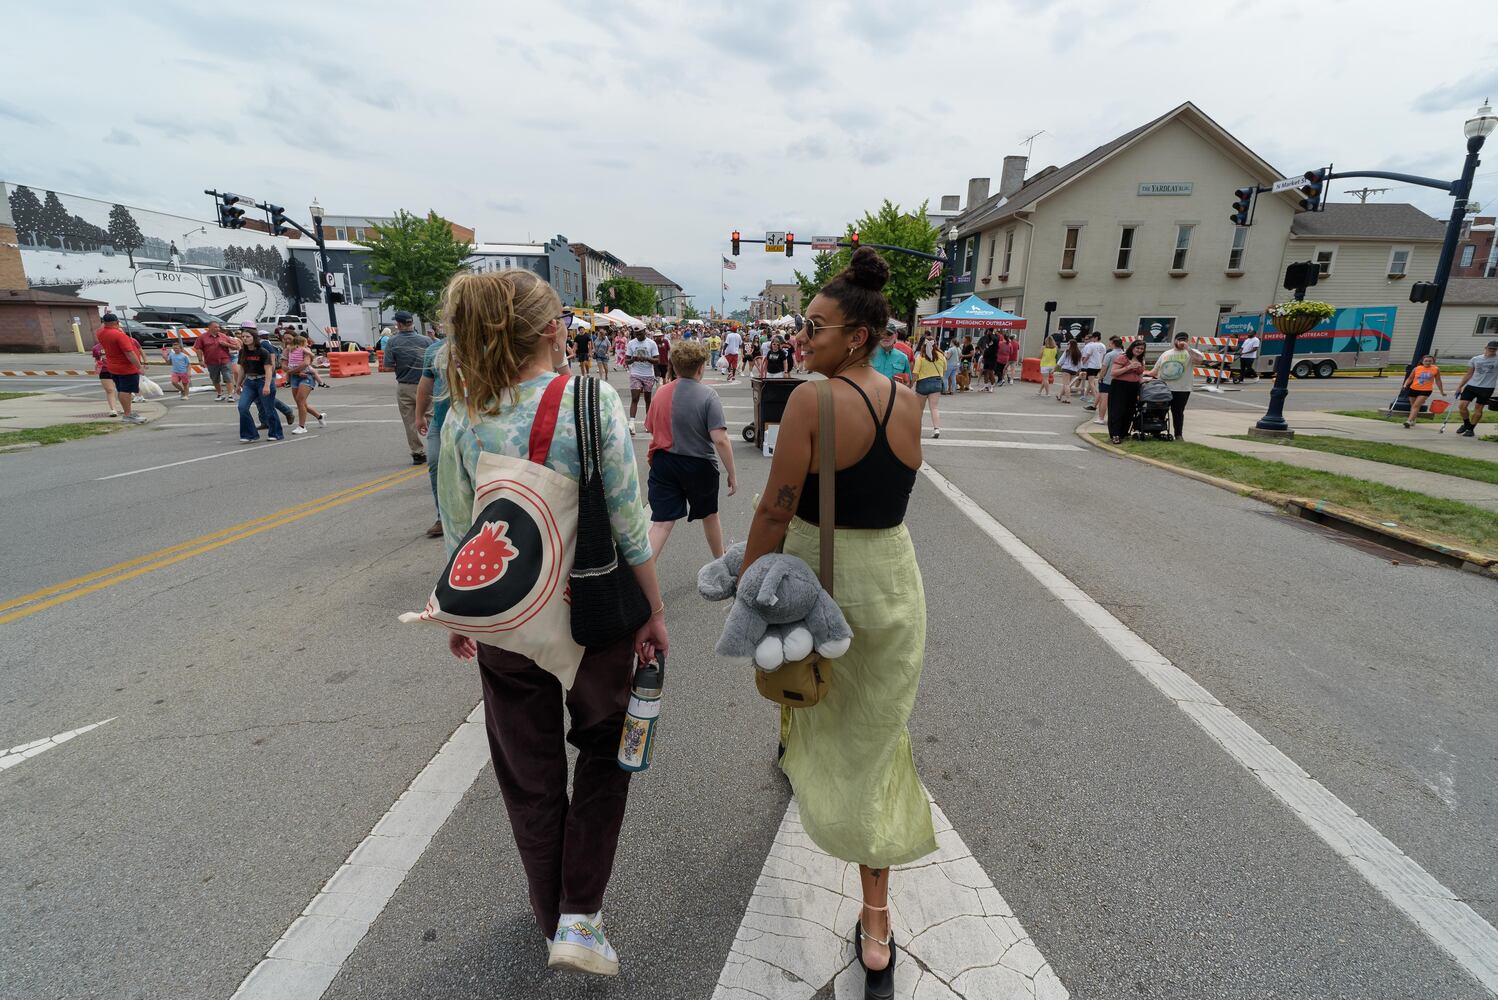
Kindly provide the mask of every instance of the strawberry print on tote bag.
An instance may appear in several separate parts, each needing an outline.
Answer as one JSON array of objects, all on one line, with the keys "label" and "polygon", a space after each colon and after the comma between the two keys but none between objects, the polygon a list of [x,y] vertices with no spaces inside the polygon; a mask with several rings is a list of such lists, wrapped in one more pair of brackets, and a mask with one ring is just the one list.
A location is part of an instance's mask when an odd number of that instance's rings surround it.
[{"label": "strawberry print on tote bag", "polygon": [[531,431],[527,460],[481,452],[476,472],[472,526],[449,560],[421,613],[402,614],[401,621],[427,621],[495,647],[527,656],[570,689],[584,650],[571,637],[568,580],[574,557],[578,518],[578,485],[571,478],[545,467],[568,377],[560,374],[545,388]]}]

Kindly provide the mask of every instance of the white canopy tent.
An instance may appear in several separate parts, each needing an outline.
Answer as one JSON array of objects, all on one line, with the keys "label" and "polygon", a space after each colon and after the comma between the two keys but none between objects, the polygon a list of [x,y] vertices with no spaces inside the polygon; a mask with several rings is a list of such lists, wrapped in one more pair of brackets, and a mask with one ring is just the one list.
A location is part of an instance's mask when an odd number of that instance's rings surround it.
[{"label": "white canopy tent", "polygon": [[616,308],[605,314],[609,319],[619,325],[634,328],[643,328],[647,325],[642,321],[633,317],[621,310]]}]

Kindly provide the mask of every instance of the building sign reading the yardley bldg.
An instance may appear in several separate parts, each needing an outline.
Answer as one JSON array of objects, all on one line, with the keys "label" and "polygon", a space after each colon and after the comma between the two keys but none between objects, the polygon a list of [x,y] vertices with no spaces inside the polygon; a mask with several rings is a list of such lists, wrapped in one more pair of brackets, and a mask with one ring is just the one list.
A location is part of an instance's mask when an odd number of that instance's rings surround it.
[{"label": "building sign reading the yardley bldg", "polygon": [[1138,196],[1189,196],[1193,193],[1194,182],[1143,182],[1138,185]]}]

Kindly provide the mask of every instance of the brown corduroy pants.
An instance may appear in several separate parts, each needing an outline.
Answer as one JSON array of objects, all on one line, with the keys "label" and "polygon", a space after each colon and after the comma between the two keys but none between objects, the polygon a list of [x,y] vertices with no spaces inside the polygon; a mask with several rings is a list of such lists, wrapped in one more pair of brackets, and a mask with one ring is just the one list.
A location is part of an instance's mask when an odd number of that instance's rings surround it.
[{"label": "brown corduroy pants", "polygon": [[[526,657],[481,644],[478,652],[491,757],[518,850],[527,875],[532,909],[543,937],[553,937],[560,914],[598,912],[611,875],[626,805],[630,773],[619,767],[616,757],[632,679],[632,636],[585,653],[571,691],[564,693],[559,680]],[[564,702],[571,721],[565,739],[579,750],[570,802],[563,718]]]}]

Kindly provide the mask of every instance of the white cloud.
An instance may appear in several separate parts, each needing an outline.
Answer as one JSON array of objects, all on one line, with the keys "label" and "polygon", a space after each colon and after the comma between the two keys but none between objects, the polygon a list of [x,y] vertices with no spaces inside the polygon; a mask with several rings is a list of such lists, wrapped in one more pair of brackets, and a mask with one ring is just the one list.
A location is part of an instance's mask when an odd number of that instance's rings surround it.
[{"label": "white cloud", "polygon": [[[989,0],[933,5],[897,0],[632,2],[487,5],[434,0],[419,10],[372,4],[350,13],[288,0],[263,0],[238,11],[186,3],[101,6],[82,22],[61,5],[27,8],[27,43],[9,48],[6,100],[0,104],[0,147],[15,178],[163,210],[208,216],[204,187],[245,191],[295,207],[317,195],[332,212],[438,211],[494,241],[565,235],[669,274],[705,305],[719,302],[718,263],[731,230],[793,229],[800,238],[834,232],[887,197],[907,207],[965,190],[967,177],[997,176],[1002,158],[1038,129],[1032,167],[1065,162],[1189,99],[1286,172],[1332,163],[1343,169],[1407,164],[1438,176],[1457,176],[1463,153],[1461,122],[1484,96],[1498,97],[1491,44],[1466,40],[1453,52],[1446,23],[1462,14],[1462,0],[1430,0],[1416,19],[1392,0],[1327,0],[1310,22],[1302,0],[1265,0],[1242,17],[1223,18],[1221,5],[1164,0],[1143,7],[1114,0]],[[153,84],[145,91],[58,64],[51,53],[77,48],[128,53]],[[746,245],[727,303],[809,265],[810,249],[790,261]],[[1450,200],[1406,186],[1385,194],[1445,216]],[[96,147],[101,135],[110,146],[108,170],[79,171],[78,150]],[[1477,199],[1498,204],[1498,174],[1478,179]]]}]

